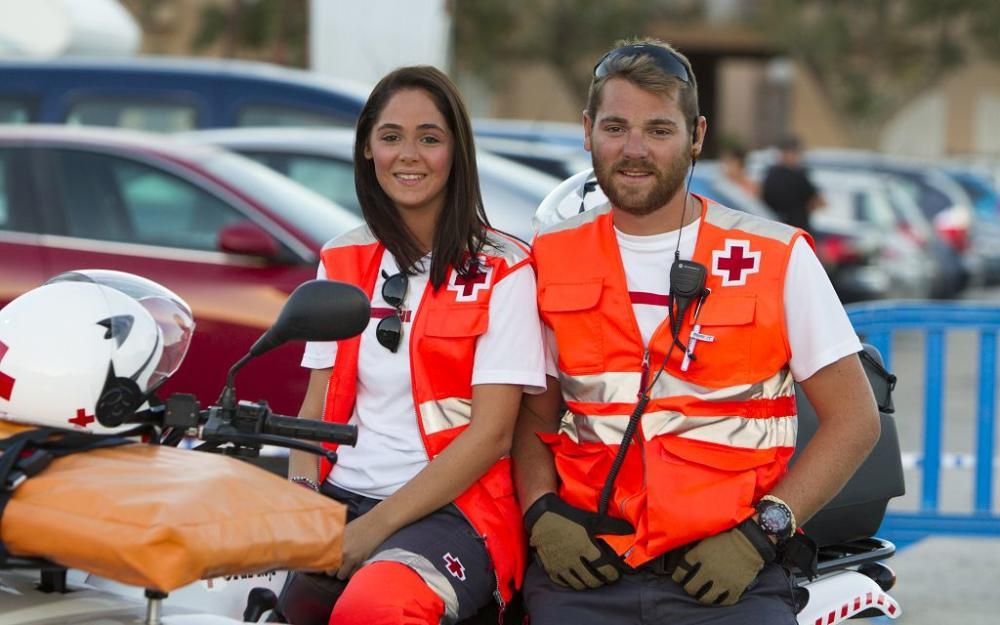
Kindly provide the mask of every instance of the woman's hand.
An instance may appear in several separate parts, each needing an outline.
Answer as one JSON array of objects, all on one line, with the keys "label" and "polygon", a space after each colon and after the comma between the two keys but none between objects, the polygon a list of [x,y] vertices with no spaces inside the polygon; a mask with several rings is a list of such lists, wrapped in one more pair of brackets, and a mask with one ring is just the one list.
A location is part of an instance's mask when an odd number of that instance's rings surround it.
[{"label": "woman's hand", "polygon": [[340,568],[335,572],[337,579],[346,580],[356,572],[377,547],[381,544],[393,533],[384,526],[376,513],[377,508],[359,518],[354,520],[347,524],[344,530],[342,545],[342,560]]}]

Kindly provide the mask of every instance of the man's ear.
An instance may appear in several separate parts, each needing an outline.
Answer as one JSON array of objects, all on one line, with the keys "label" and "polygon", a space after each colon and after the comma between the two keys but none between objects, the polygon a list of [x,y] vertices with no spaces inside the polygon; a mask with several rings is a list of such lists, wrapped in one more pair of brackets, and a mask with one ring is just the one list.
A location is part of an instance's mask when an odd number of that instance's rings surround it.
[{"label": "man's ear", "polygon": [[697,160],[701,153],[707,130],[707,119],[703,116],[698,116],[692,125],[693,127],[692,137],[691,156],[692,160]]},{"label": "man's ear", "polygon": [[592,150],[591,141],[591,134],[593,126],[593,123],[587,111],[585,110],[582,115],[583,119],[584,135],[584,149],[588,151]]}]

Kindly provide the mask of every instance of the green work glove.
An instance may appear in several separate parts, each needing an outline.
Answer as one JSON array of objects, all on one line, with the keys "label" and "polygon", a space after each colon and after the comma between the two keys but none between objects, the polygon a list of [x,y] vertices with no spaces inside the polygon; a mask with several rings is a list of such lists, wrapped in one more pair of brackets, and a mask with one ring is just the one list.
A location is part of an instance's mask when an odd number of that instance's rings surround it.
[{"label": "green work glove", "polygon": [[594,588],[617,581],[621,576],[622,560],[607,543],[595,536],[599,533],[621,535],[634,533],[634,529],[628,522],[621,519],[604,516],[571,506],[565,502],[554,493],[548,493],[538,499],[525,513],[524,519],[537,559],[552,580],[558,585],[579,590]]},{"label": "green work glove", "polygon": [[685,553],[672,575],[672,579],[702,604],[728,606],[736,603],[767,562],[775,561],[776,549],[762,529],[750,518],[739,525],[729,530],[702,540]]}]

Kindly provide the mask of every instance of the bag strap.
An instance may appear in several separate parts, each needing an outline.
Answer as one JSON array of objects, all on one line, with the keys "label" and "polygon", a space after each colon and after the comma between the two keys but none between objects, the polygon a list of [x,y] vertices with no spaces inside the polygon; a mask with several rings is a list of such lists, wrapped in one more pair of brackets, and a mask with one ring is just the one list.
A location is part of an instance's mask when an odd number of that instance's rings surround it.
[{"label": "bag strap", "polygon": [[891,414],[895,412],[892,395],[898,378],[886,369],[880,360],[866,348],[859,352],[860,359],[873,391],[879,410],[884,413]]}]

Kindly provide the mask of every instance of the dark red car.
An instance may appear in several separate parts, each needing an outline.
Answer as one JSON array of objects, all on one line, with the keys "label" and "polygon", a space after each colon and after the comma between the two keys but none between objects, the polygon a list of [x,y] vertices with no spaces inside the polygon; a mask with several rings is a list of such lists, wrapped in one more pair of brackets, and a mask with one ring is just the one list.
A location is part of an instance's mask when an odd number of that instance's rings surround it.
[{"label": "dark red car", "polygon": [[[204,406],[217,400],[228,369],[272,322],[286,297],[297,285],[315,276],[319,250],[326,240],[361,223],[357,216],[254,162],[208,146],[188,145],[166,137],[116,130],[34,126],[0,127],[0,306],[59,272],[76,269],[101,268],[131,272],[159,282],[182,296],[192,306],[197,326],[188,357],[165,391],[194,392]],[[305,390],[307,373],[298,366],[302,345],[288,345],[246,366],[237,378],[237,395],[242,399],[267,399],[278,413],[295,414]]]}]

